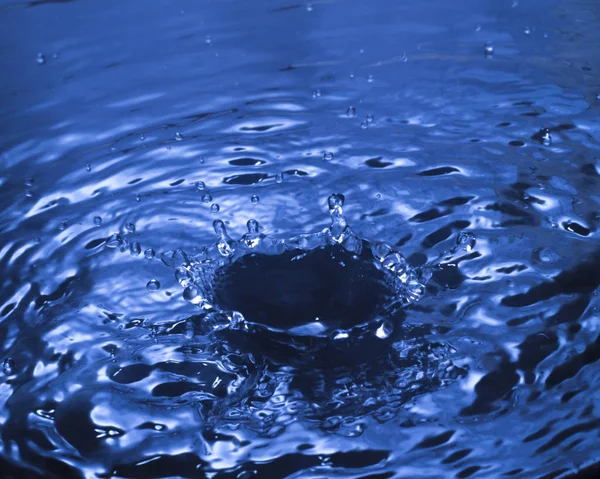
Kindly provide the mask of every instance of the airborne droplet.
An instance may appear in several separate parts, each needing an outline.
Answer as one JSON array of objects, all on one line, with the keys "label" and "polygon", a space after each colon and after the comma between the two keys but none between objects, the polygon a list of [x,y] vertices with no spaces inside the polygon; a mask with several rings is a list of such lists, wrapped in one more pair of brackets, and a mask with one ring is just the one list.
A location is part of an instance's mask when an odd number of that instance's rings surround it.
[{"label": "airborne droplet", "polygon": [[158,280],[152,279],[154,280],[151,280],[147,283],[146,288],[147,290],[152,292],[160,289],[160,283]]},{"label": "airborne droplet", "polygon": [[327,161],[329,161],[333,159],[333,155],[334,156],[332,152],[327,151],[323,153],[323,159]]},{"label": "airborne droplet", "polygon": [[257,195],[253,195],[251,198],[251,202],[254,204],[258,204],[260,200],[258,196]]}]

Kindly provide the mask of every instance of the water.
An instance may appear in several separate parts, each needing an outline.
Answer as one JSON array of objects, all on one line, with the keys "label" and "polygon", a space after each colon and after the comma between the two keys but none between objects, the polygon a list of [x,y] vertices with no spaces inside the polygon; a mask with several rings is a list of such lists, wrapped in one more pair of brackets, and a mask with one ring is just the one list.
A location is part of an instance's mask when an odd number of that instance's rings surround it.
[{"label": "water", "polygon": [[0,451],[3,477],[430,478],[565,478],[600,461],[600,436],[600,317],[598,312],[600,187],[600,5],[596,0],[368,2],[257,2],[27,1],[0,1],[1,102],[0,255],[3,277],[0,293]]}]

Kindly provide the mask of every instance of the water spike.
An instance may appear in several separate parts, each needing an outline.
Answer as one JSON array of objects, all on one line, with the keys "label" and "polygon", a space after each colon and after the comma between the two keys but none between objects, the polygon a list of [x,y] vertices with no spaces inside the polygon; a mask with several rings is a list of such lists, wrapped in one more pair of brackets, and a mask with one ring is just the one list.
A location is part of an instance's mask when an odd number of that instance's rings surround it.
[{"label": "water spike", "polygon": [[247,225],[248,233],[253,234],[255,234],[259,232],[259,223],[254,219],[250,219],[249,221],[248,219]]},{"label": "water spike", "polygon": [[345,198],[343,194],[339,193],[331,194],[328,198],[328,205],[330,213],[332,213],[337,209],[339,208],[341,214],[342,212],[342,208],[344,204],[345,200]]},{"label": "water spike", "polygon": [[229,257],[233,255],[235,251],[235,244],[233,240],[228,236],[227,231],[225,225],[222,220],[215,220],[213,223],[213,228],[215,232],[219,238],[217,242],[217,248],[219,252],[222,256]]},{"label": "water spike", "polygon": [[227,231],[224,222],[221,220],[215,220],[213,223],[213,227],[215,234],[221,238],[225,238],[229,235],[227,235]]}]

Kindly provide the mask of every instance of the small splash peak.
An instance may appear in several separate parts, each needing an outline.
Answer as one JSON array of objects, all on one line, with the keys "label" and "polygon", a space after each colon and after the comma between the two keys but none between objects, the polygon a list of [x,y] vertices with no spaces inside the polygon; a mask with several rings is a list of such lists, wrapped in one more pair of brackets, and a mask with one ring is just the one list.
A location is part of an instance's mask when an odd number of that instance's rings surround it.
[{"label": "small splash peak", "polygon": [[252,249],[257,247],[265,236],[259,232],[260,226],[258,222],[254,219],[250,219],[247,223],[247,228],[248,232],[242,236],[242,241],[245,245],[247,247]]},{"label": "small splash peak", "polygon": [[348,225],[343,215],[343,207],[345,198],[343,194],[337,193],[329,196],[328,203],[331,221],[331,225],[327,233],[330,244],[338,244],[342,246],[347,250],[356,254],[360,254],[362,247],[360,239],[356,237],[354,233]]},{"label": "small splash peak", "polygon": [[228,236],[226,228],[224,222],[221,220],[215,220],[213,223],[213,228],[218,238],[217,244],[217,248],[220,254],[225,257],[231,257],[235,252],[235,242]]}]

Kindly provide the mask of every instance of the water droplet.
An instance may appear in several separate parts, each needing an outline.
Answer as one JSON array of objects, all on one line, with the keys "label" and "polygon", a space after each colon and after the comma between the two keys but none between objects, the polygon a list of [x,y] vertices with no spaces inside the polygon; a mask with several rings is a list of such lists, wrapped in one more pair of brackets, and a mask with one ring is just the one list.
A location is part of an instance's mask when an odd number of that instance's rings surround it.
[{"label": "water droplet", "polygon": [[175,140],[178,141],[182,141],[183,139],[183,135],[182,137],[181,133],[177,132],[175,134]]},{"label": "water droplet", "polygon": [[529,35],[531,33],[531,29],[529,27],[525,27],[524,32],[525,35]]},{"label": "water droplet", "polygon": [[329,161],[333,159],[333,155],[334,156],[332,152],[327,151],[323,153],[323,159],[327,161]]},{"label": "water droplet", "polygon": [[194,286],[193,285],[189,285],[184,289],[183,294],[183,298],[187,301],[195,304],[197,303],[197,299],[199,295],[198,289]]},{"label": "water droplet", "polygon": [[45,55],[42,53],[38,53],[36,58],[36,62],[40,65],[42,65],[46,63]]},{"label": "water droplet", "polygon": [[381,193],[378,193],[374,196],[376,196],[376,199],[380,200],[382,197]]},{"label": "water droplet", "polygon": [[3,369],[4,373],[6,376],[10,376],[16,374],[16,366],[14,360],[11,358],[6,358],[3,363]]},{"label": "water droplet", "polygon": [[361,124],[361,128],[363,129],[367,129],[368,127],[368,122],[364,121],[362,121]]},{"label": "water droplet", "polygon": [[140,202],[141,200],[141,198],[139,194],[137,194],[136,197],[136,202]]},{"label": "water droplet", "polygon": [[212,201],[212,196],[209,194],[205,194],[204,196],[203,194],[202,200],[204,203],[208,203]]},{"label": "water droplet", "polygon": [[278,183],[282,183],[284,179],[284,177],[283,173],[279,172],[281,173],[277,173],[276,178],[276,182]]},{"label": "water droplet", "polygon": [[149,291],[156,291],[160,289],[160,283],[158,280],[152,279],[154,280],[151,280],[147,283],[146,288]]},{"label": "water droplet", "polygon": [[151,259],[155,257],[155,251],[151,248],[147,248],[144,252],[144,257],[147,259]]},{"label": "water droplet", "polygon": [[60,231],[64,231],[67,227],[68,226],[68,222],[66,221],[62,221],[60,224],[59,229]]},{"label": "water droplet", "polygon": [[476,238],[474,234],[469,232],[463,232],[458,235],[457,240],[457,245],[464,250],[468,252],[472,251],[476,243]]},{"label": "water droplet", "polygon": [[260,199],[257,195],[253,195],[251,198],[251,202],[254,204],[258,204],[260,200]]},{"label": "water droplet", "polygon": [[126,224],[126,230],[131,233],[135,233],[136,229],[135,225],[131,222]]},{"label": "water droplet", "polygon": [[32,187],[35,181],[34,178],[27,178],[25,182],[25,186],[30,187]]},{"label": "water droplet", "polygon": [[309,2],[306,6],[306,10],[309,12],[313,11],[313,5],[310,3]]},{"label": "water droplet", "polygon": [[203,191],[206,187],[205,183],[202,181],[197,181],[195,184],[197,190],[199,191]]},{"label": "water droplet", "polygon": [[215,214],[219,212],[220,211],[220,207],[217,203],[211,205],[211,213]]},{"label": "water droplet", "polygon": [[494,47],[491,42],[486,42],[484,45],[484,52],[487,57],[489,57],[493,56],[494,52]]},{"label": "water droplet", "polygon": [[210,35],[206,35],[205,39],[205,43],[208,45],[211,45],[212,43],[212,39]]},{"label": "water droplet", "polygon": [[102,218],[99,216],[95,216],[93,221],[96,226],[100,226],[102,223]]},{"label": "water droplet", "polygon": [[32,191],[30,190],[26,190],[25,195],[28,198],[33,198],[34,195]]},{"label": "water droplet", "polygon": [[313,91],[312,96],[313,98],[317,98],[321,96],[321,92],[320,89],[317,89]]},{"label": "water droplet", "polygon": [[141,247],[139,242],[132,242],[130,245],[130,254],[133,256],[138,256],[141,252]]},{"label": "water droplet", "polygon": [[114,249],[120,247],[122,243],[122,239],[120,235],[116,233],[115,233],[108,238],[106,242],[106,247],[109,248]]},{"label": "water droplet", "polygon": [[142,133],[140,135],[140,140],[143,141],[145,140],[145,135],[146,134]]},{"label": "water droplet", "polygon": [[369,74],[367,78],[367,82],[372,83],[374,80],[374,76],[371,74]]},{"label": "water droplet", "polygon": [[552,142],[552,138],[550,132],[548,128],[542,128],[539,133],[540,137],[544,146],[550,146]]},{"label": "water droplet", "polygon": [[370,124],[374,122],[374,116],[370,113],[366,115],[365,119],[368,124]]},{"label": "water droplet", "polygon": [[86,171],[89,172],[90,172],[92,168],[91,169],[91,164],[87,163],[89,164],[86,164]]},{"label": "water droplet", "polygon": [[389,337],[393,332],[393,327],[391,323],[387,321],[384,321],[378,328],[376,331],[376,336],[381,339],[385,339]]},{"label": "water droplet", "polygon": [[350,106],[347,108],[346,115],[348,118],[352,118],[356,116],[356,111],[355,107],[351,106]]}]

